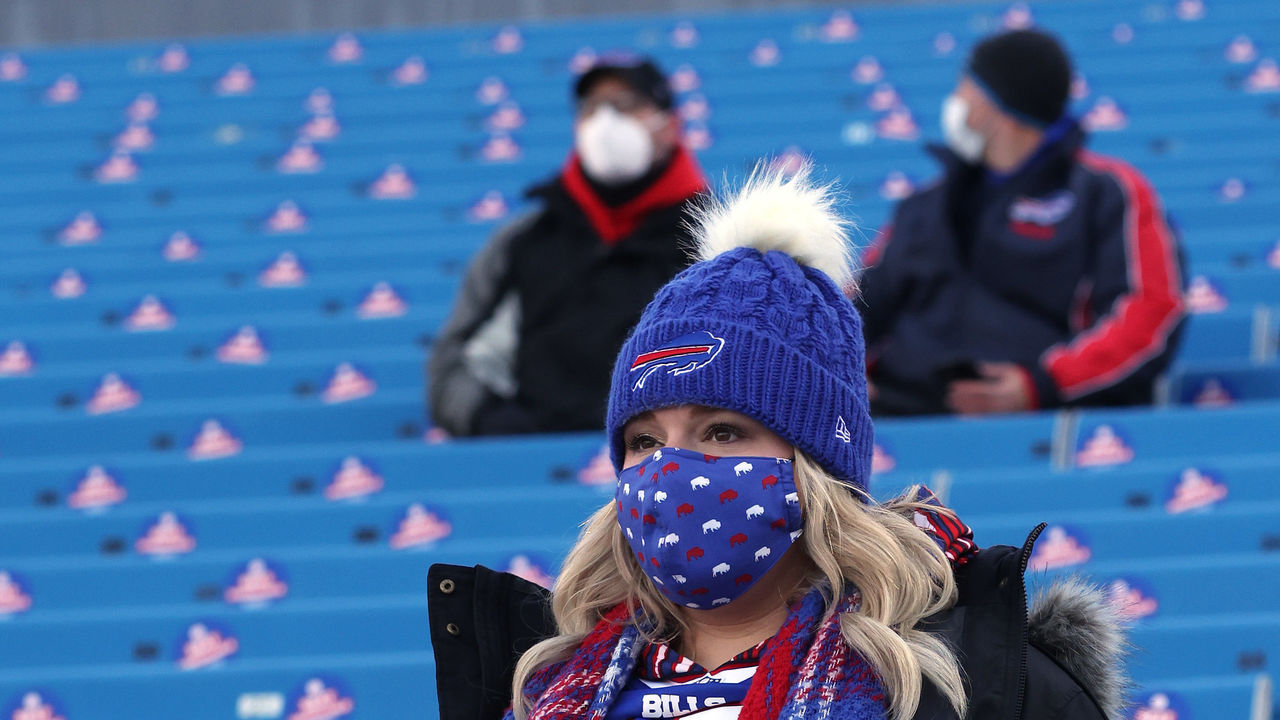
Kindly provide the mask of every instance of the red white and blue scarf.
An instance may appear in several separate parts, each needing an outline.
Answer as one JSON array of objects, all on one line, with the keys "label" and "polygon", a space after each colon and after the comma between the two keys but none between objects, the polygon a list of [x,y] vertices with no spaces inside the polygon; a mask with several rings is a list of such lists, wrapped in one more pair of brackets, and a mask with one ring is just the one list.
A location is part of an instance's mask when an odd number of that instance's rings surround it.
[{"label": "red white and blue scarf", "polygon": [[[756,672],[742,702],[739,720],[885,720],[887,714],[883,687],[870,665],[842,639],[838,616],[857,609],[861,598],[855,590],[845,594],[830,617],[822,619],[826,604],[822,591],[815,589],[791,607],[787,619],[777,634],[765,643]],[[646,644],[626,605],[620,604],[603,617],[569,660],[537,671],[524,690],[534,703],[529,720],[606,720],[623,687],[630,681]]]}]

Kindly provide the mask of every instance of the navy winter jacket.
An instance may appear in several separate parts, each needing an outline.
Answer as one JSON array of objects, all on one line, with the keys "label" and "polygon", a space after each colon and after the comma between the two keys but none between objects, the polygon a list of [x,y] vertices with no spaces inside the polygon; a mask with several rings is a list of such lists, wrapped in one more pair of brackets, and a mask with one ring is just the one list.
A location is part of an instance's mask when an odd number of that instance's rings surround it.
[{"label": "navy winter jacket", "polygon": [[942,179],[901,202],[892,221],[863,260],[870,267],[859,281],[871,380],[877,385],[879,413],[890,414],[943,412],[950,367],[982,362],[1013,362],[1023,367],[1037,407],[1150,403],[1155,379],[1168,366],[1177,343],[1184,314],[1181,252],[1155,192],[1140,173],[1123,162],[1084,150],[1084,133],[1073,124],[1061,139],[1040,151],[1024,168],[1002,182],[984,182],[985,169],[965,163],[947,149],[931,148],[945,166]]}]

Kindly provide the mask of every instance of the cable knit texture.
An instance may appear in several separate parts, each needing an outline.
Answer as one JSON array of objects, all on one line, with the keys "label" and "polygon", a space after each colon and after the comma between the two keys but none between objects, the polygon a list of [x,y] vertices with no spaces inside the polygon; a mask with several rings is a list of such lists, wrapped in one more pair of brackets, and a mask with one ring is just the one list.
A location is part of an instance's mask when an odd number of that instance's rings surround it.
[{"label": "cable knit texture", "polygon": [[860,315],[840,289],[853,275],[847,220],[838,215],[833,187],[812,182],[812,167],[807,165],[792,175],[761,165],[735,194],[709,199],[697,213],[695,263],[663,287],[649,304],[615,363],[606,422],[615,467],[620,470],[624,453],[622,429],[627,421],[645,411],[685,404],[697,404],[733,410],[752,417],[809,455],[837,478],[865,492],[869,482],[873,434],[866,393],[864,346]]},{"label": "cable knit texture", "polygon": [[[738,247],[685,269],[656,295],[621,352],[615,365],[607,421],[615,466],[620,469],[624,450],[621,429],[630,418],[652,409],[691,403],[735,410],[754,418],[804,451],[836,477],[865,491],[869,480],[873,433],[867,402],[861,319],[852,303],[822,271],[800,265],[789,255],[776,249],[764,253],[749,247]],[[649,374],[642,386],[637,386],[639,371],[632,371],[638,358],[698,330],[725,341],[717,354],[698,368],[674,373],[681,365]]]}]

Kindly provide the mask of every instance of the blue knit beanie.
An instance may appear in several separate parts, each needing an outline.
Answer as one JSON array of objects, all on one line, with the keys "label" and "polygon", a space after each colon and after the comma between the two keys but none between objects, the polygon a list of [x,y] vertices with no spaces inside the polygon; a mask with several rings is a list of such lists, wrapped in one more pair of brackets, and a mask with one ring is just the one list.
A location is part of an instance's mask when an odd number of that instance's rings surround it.
[{"label": "blue knit beanie", "polygon": [[835,213],[830,188],[813,185],[808,166],[789,178],[777,172],[756,172],[734,197],[714,202],[700,212],[695,232],[699,261],[678,275],[656,294],[623,347],[615,365],[606,422],[614,466],[620,470],[624,451],[623,426],[633,417],[650,410],[690,403],[737,411],[755,419],[808,455],[836,478],[865,492],[869,484],[873,437],[866,390],[864,346],[860,315],[840,288],[851,283],[852,271],[845,222]]}]

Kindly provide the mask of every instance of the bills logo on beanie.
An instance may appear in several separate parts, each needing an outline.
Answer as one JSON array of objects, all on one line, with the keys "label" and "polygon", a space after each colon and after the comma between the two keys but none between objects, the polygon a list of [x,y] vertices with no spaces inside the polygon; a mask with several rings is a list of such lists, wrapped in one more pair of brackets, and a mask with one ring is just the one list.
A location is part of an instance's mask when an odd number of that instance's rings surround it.
[{"label": "bills logo on beanie", "polygon": [[631,367],[630,373],[639,373],[632,389],[643,388],[646,379],[653,373],[664,370],[669,373],[676,375],[697,370],[713,360],[723,346],[724,340],[704,331],[696,331],[637,356]]},{"label": "bills logo on beanie", "polygon": [[606,422],[615,469],[624,455],[622,428],[632,418],[648,410],[690,404],[729,409],[752,417],[811,457],[836,478],[864,491],[869,481],[873,434],[866,393],[864,346],[860,316],[841,288],[853,285],[852,249],[846,234],[847,223],[836,213],[832,189],[814,182],[808,165],[792,175],[758,168],[736,194],[707,203],[698,213],[694,229],[697,261],[658,291],[620,352],[614,371]]}]

